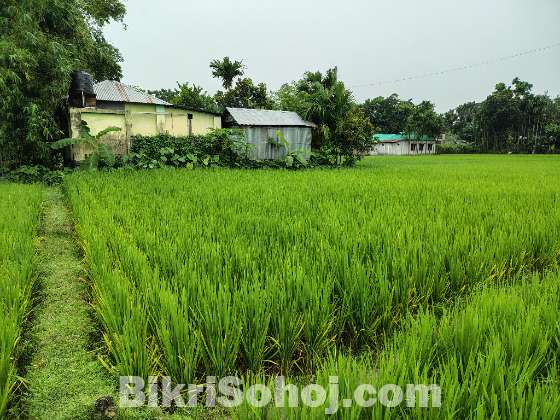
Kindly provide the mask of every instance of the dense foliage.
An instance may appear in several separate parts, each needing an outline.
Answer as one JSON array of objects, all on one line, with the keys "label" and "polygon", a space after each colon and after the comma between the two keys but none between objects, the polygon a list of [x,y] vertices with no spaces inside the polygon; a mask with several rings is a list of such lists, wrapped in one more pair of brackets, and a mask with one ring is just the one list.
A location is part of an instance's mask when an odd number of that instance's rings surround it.
[{"label": "dense foliage", "polygon": [[396,93],[386,98],[380,96],[373,99],[367,99],[360,107],[366,116],[375,127],[377,127],[380,133],[389,134],[399,134],[405,130],[409,116],[412,114],[415,106],[410,99],[406,101],[400,99]]},{"label": "dense foliage", "polygon": [[123,157],[123,162],[127,168],[157,168],[169,166],[174,167],[180,167],[184,166],[192,168],[199,166],[251,167],[253,160],[250,156],[251,146],[244,141],[245,137],[238,130],[222,129],[211,129],[207,135],[192,135],[180,137],[176,137],[163,133],[153,136],[136,136],[131,149],[131,154]]},{"label": "dense foliage", "polygon": [[70,72],[77,69],[88,71],[98,80],[122,77],[119,63],[122,59],[117,49],[104,39],[102,26],[112,20],[122,21],[125,11],[124,5],[118,0],[62,0],[54,2],[45,0],[5,0],[0,8],[0,166],[9,167],[37,163],[52,167],[55,163],[52,150],[45,144],[63,137],[60,119],[67,119],[60,108],[62,100],[67,94],[70,83]]},{"label": "dense foliage", "polygon": [[413,108],[407,120],[404,131],[406,134],[413,135],[417,142],[421,141],[424,138],[429,139],[427,138],[439,139],[445,128],[445,123],[444,118],[435,112],[434,108],[434,104],[428,101],[423,101]]},{"label": "dense foliage", "polygon": [[481,103],[469,102],[449,111],[444,115],[449,133],[470,142],[482,151],[495,152],[536,153],[557,152],[560,147],[560,96],[552,98],[545,94],[533,94],[531,90],[533,85],[515,78],[510,86],[500,83],[496,85],[496,90]]},{"label": "dense foliage", "polygon": [[235,87],[233,89],[229,89],[225,92],[219,91],[215,94],[214,98],[218,106],[219,112],[223,112],[227,106],[228,107],[258,109],[271,109],[274,107],[274,103],[268,94],[266,84],[260,82],[256,87],[251,78],[239,78],[236,83]]},{"label": "dense foliage", "polygon": [[436,144],[435,151],[436,154],[462,154],[479,153],[478,148],[471,143],[465,142],[458,142],[451,141],[440,144]]},{"label": "dense foliage", "polygon": [[[404,404],[392,410],[378,409],[386,418],[472,418],[477,413],[501,413],[501,418],[524,419],[531,410],[540,414],[529,418],[555,418],[552,410],[558,402],[558,275],[501,290],[486,290],[479,298],[469,299],[469,292],[480,292],[480,285],[525,277],[526,270],[546,270],[558,263],[560,244],[560,182],[556,157],[446,156],[432,158],[437,165],[425,165],[426,159],[418,157],[407,159],[375,158],[375,168],[364,166],[354,170],[288,172],[212,170],[97,173],[87,177],[79,173],[65,179],[65,188],[82,236],[93,289],[93,302],[109,353],[104,362],[112,375],[169,375],[178,383],[204,382],[205,375],[220,377],[230,374],[313,375],[313,382],[324,385],[330,375],[340,375],[341,393],[354,392],[356,384],[375,379],[377,384],[439,383],[444,403],[441,409],[410,411]],[[284,410],[282,418],[314,418],[302,408]],[[354,350],[351,356],[328,356],[334,348]],[[347,410],[340,418],[372,418],[370,411],[351,417]],[[444,310],[444,306],[455,299],[462,305]],[[240,408],[236,415],[252,418]],[[392,334],[399,325],[405,329]]]},{"label": "dense foliage", "polygon": [[284,85],[277,94],[278,100],[277,109],[297,112],[303,119],[311,121],[317,125],[313,133],[312,145],[314,150],[333,163],[351,165],[361,157],[355,153],[365,152],[371,149],[375,142],[372,134],[378,132],[361,110],[356,105],[352,94],[338,78],[335,69],[330,69],[323,75],[319,72],[307,72],[302,79],[289,85]]},{"label": "dense foliage", "polygon": [[185,167],[192,169],[199,167],[205,168],[212,167],[245,168],[249,169],[268,168],[279,168],[298,169],[310,166],[318,166],[318,164],[306,161],[305,157],[314,153],[299,149],[292,150],[280,131],[278,129],[278,136],[283,140],[282,144],[269,138],[269,142],[286,149],[286,157],[280,157],[270,161],[255,159],[254,154],[255,146],[246,142],[245,136],[240,130],[224,129],[212,129],[207,135],[192,135],[181,137],[176,137],[163,133],[153,136],[136,136],[131,149],[132,154],[123,156],[120,163],[121,167],[128,169],[178,168]]}]

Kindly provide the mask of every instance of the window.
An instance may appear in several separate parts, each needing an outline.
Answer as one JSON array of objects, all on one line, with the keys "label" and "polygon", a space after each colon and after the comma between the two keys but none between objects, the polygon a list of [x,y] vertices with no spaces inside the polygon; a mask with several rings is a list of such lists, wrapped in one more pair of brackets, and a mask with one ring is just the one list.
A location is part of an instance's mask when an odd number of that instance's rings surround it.
[{"label": "window", "polygon": [[428,144],[428,151],[432,151],[433,145],[432,144]]},{"label": "window", "polygon": [[417,145],[413,144],[411,146],[411,151],[415,151],[416,150],[416,146]]},{"label": "window", "polygon": [[423,143],[422,145],[421,143],[419,146],[419,151],[423,151],[424,147]]}]

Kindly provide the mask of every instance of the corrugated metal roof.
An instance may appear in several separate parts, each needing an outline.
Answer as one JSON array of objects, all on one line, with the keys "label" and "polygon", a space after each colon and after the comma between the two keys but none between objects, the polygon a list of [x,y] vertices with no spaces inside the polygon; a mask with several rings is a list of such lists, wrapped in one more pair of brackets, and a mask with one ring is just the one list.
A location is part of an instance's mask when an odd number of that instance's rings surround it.
[{"label": "corrugated metal roof", "polygon": [[[408,136],[403,133],[399,133],[401,134],[374,134],[373,137],[377,137],[380,142],[394,141],[407,140],[409,139],[416,140],[415,136],[412,133]],[[424,136],[423,136],[421,140],[429,140],[433,141],[435,139]]]},{"label": "corrugated metal roof", "polygon": [[298,114],[294,112],[253,109],[237,108],[228,108],[226,109],[238,125],[261,126],[299,126],[308,127],[309,125],[300,118]]},{"label": "corrugated metal roof", "polygon": [[98,101],[132,102],[135,103],[144,103],[162,105],[171,105],[171,104],[156,97],[148,94],[130,86],[113,80],[105,80],[105,81],[95,84],[94,89]]}]

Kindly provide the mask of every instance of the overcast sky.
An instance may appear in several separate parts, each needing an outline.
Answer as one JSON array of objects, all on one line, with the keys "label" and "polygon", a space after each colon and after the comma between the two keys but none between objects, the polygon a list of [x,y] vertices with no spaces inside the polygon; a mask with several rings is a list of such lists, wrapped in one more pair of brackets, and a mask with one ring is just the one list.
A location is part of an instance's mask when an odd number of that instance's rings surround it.
[{"label": "overcast sky", "polygon": [[411,99],[416,103],[426,99],[434,102],[438,111],[443,112],[469,101],[483,101],[494,89],[495,83],[504,82],[509,85],[516,76],[533,84],[533,93],[560,94],[560,46],[473,68],[413,80],[377,85],[372,84],[438,72],[490,61],[560,43],[560,0],[346,0],[198,0],[128,0],[125,31],[119,22],[105,27],[106,36],[123,54],[123,82],[147,89],[174,88],[177,81],[200,85],[212,95],[221,87],[220,81],[211,77],[210,61],[228,56],[233,60],[242,60],[247,67],[245,75],[257,83],[264,82],[270,90],[276,90],[284,83],[300,79],[305,71],[322,71],[337,66],[340,79],[352,90],[357,101],[397,93],[402,99]]}]

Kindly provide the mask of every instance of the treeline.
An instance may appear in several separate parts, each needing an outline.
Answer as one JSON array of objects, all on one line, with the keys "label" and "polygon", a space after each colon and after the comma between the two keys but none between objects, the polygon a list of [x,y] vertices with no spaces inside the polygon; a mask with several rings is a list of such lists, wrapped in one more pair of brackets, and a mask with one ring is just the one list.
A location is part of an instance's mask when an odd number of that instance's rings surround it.
[{"label": "treeline", "polygon": [[424,112],[425,120],[432,121],[429,125],[434,127],[433,133],[445,133],[447,138],[457,139],[465,142],[464,146],[452,146],[438,149],[445,152],[460,153],[468,152],[491,153],[557,153],[560,148],[560,95],[553,98],[546,94],[535,94],[531,92],[533,85],[515,78],[510,86],[500,83],[496,85],[496,90],[480,103],[469,102],[438,116],[426,111],[435,107],[428,100],[416,105],[410,100],[401,100],[397,94],[366,100],[360,107],[373,125],[382,133],[390,134],[405,133],[416,133],[414,121],[421,121],[418,115]]},{"label": "treeline", "polygon": [[535,94],[531,92],[533,85],[516,77],[510,86],[500,83],[496,85],[496,90],[481,103],[470,102],[461,105],[444,114],[447,129],[450,134],[468,142],[472,144],[478,149],[485,152],[542,153],[557,153],[560,147],[560,96],[552,98],[546,94]]}]

